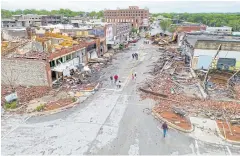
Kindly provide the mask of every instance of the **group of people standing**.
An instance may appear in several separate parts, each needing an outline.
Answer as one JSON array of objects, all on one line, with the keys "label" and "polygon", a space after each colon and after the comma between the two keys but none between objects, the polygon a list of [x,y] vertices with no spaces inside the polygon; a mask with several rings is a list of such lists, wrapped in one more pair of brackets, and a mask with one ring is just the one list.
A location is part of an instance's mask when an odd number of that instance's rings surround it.
[{"label": "group of people standing", "polygon": [[117,88],[121,88],[121,82],[122,81],[118,80],[119,78],[117,74],[113,76],[110,76],[110,80],[112,84],[113,82],[113,78],[114,80],[115,85],[116,83]]},{"label": "group of people standing", "polygon": [[138,59],[138,54],[137,53],[133,53],[132,56],[133,60],[135,57],[137,61]]}]

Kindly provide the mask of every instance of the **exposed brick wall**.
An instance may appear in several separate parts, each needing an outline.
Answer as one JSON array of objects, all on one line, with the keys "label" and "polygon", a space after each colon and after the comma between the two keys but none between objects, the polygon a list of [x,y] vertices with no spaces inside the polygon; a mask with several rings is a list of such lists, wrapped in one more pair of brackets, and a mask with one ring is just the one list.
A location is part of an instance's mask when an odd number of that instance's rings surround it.
[{"label": "exposed brick wall", "polygon": [[5,58],[1,60],[1,70],[2,68],[1,75],[1,80],[2,84],[8,85],[12,85],[14,83],[15,86],[21,85],[24,86],[51,86],[49,79],[49,77],[46,66],[48,65],[48,63],[43,61],[38,60],[20,59],[5,59]]},{"label": "exposed brick wall", "polygon": [[75,46],[67,48],[63,48],[60,50],[55,51],[57,52],[50,53],[49,58],[47,59],[52,60],[55,58],[59,57],[63,55],[65,55],[74,51],[81,49],[85,47],[87,47],[88,44],[84,42],[82,42],[82,43],[78,45],[73,45]]}]

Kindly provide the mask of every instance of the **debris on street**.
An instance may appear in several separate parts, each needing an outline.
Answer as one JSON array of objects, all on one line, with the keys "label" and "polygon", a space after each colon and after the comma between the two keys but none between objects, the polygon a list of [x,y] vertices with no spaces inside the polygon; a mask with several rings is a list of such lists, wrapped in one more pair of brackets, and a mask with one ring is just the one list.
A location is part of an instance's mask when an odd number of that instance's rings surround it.
[{"label": "debris on street", "polygon": [[184,116],[196,116],[209,118],[213,120],[224,121],[222,122],[228,121],[231,125],[231,122],[235,124],[235,129],[237,132],[232,135],[239,135],[239,131],[240,119],[236,117],[240,114],[240,107],[239,103],[240,93],[240,82],[238,78],[231,79],[231,86],[227,87],[229,80],[233,74],[231,72],[215,70],[210,70],[208,78],[208,88],[204,89],[202,76],[207,73],[204,71],[198,71],[194,72],[190,67],[185,55],[182,55],[180,51],[172,44],[164,44],[163,49],[159,48],[159,59],[153,64],[152,69],[148,73],[152,75],[154,78],[146,82],[139,87],[143,99],[148,98],[154,99],[157,103],[154,109],[157,112],[163,117],[168,119],[172,123],[177,125],[176,117],[181,118],[177,120],[184,120]]}]

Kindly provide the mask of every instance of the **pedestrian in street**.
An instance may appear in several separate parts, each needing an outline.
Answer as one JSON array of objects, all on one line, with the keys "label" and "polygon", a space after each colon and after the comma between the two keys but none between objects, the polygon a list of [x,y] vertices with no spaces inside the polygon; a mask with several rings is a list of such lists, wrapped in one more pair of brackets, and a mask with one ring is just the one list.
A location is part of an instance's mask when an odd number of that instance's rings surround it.
[{"label": "pedestrian in street", "polygon": [[134,74],[134,78],[136,82],[137,75],[136,71]]},{"label": "pedestrian in street", "polygon": [[110,76],[110,79],[112,85],[113,80],[113,76]]},{"label": "pedestrian in street", "polygon": [[135,55],[136,60],[138,60],[138,54],[136,52]]},{"label": "pedestrian in street", "polygon": [[121,88],[121,81],[119,81],[116,83],[117,87],[117,88]]},{"label": "pedestrian in street", "polygon": [[134,54],[133,52],[132,57],[134,60]]},{"label": "pedestrian in street", "polygon": [[168,126],[166,122],[165,121],[162,125],[163,133],[164,138],[165,138],[168,128]]},{"label": "pedestrian in street", "polygon": [[135,76],[134,77],[134,73],[132,73],[132,80],[134,80]]},{"label": "pedestrian in street", "polygon": [[118,79],[118,75],[116,74],[114,77],[115,83],[116,83]]}]

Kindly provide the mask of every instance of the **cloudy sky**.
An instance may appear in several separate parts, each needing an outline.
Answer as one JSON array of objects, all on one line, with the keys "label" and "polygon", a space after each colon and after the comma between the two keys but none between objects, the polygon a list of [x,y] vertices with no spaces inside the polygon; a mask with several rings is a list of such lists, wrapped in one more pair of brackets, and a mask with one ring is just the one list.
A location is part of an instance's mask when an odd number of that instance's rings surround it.
[{"label": "cloudy sky", "polygon": [[19,9],[43,9],[50,10],[63,8],[67,8],[76,11],[93,11],[93,10],[97,11],[105,9],[116,9],[117,7],[122,8],[126,8],[130,5],[134,5],[138,6],[142,8],[147,7],[149,8],[151,13],[162,12],[192,12],[190,13],[199,12],[240,12],[240,1],[193,1],[195,0],[189,1],[180,1],[182,0],[171,1],[147,0],[149,1],[143,0],[134,0],[128,1],[124,0],[120,1],[115,1],[117,0],[111,1],[96,0],[94,1],[90,0],[86,1],[80,0],[1,0],[1,8],[4,9],[14,10]]}]

